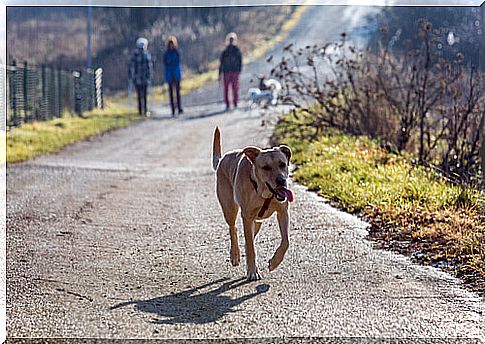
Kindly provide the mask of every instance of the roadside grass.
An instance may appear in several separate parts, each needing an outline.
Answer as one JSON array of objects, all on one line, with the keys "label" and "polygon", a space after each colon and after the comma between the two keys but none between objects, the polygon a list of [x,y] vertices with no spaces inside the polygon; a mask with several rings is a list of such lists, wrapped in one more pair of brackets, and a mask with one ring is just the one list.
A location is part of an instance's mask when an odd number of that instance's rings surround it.
[{"label": "roadside grass", "polygon": [[464,188],[448,183],[433,171],[422,167],[413,165],[411,156],[399,155],[389,152],[367,137],[356,137],[334,130],[329,130],[315,137],[315,130],[305,125],[306,119],[301,112],[296,116],[290,114],[281,118],[273,135],[273,142],[290,145],[294,152],[293,162],[296,167],[293,176],[295,180],[329,200],[335,205],[348,212],[360,215],[371,223],[370,238],[376,241],[379,247],[390,249],[409,255],[413,260],[422,264],[440,267],[461,278],[468,286],[481,293],[485,294],[485,216],[483,197],[478,190]]},{"label": "roadside grass", "polygon": [[35,122],[22,125],[21,127],[12,129],[7,132],[7,152],[6,150],[7,163],[12,163],[27,160],[43,154],[58,152],[63,147],[85,138],[118,128],[124,127],[143,118],[132,110],[125,106],[108,102],[104,110],[95,110],[85,113],[83,117],[68,114],[61,118],[40,122]]}]

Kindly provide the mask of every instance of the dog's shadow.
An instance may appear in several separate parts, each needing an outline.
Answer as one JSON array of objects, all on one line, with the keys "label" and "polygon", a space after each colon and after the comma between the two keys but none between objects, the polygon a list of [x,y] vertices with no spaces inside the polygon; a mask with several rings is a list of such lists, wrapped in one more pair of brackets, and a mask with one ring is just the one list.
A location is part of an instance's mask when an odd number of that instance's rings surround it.
[{"label": "dog's shadow", "polygon": [[[135,305],[135,309],[142,312],[151,313],[158,316],[150,321],[155,324],[167,324],[188,323],[201,324],[214,322],[229,313],[236,312],[235,307],[248,300],[268,291],[270,286],[266,284],[257,285],[253,293],[234,298],[222,294],[230,290],[244,285],[248,283],[245,279],[229,280],[225,278],[180,292],[168,295],[146,300],[131,301],[120,303],[111,307],[111,310],[131,305]],[[216,288],[210,288],[220,283],[223,284]],[[209,287],[209,290],[201,292],[201,290]]]},{"label": "dog's shadow", "polygon": [[201,119],[209,117],[211,117],[223,114],[228,113],[228,111],[224,109],[225,110],[220,109],[222,110],[217,110],[209,112],[197,114],[198,115],[188,116],[184,117],[184,120],[188,121]]}]

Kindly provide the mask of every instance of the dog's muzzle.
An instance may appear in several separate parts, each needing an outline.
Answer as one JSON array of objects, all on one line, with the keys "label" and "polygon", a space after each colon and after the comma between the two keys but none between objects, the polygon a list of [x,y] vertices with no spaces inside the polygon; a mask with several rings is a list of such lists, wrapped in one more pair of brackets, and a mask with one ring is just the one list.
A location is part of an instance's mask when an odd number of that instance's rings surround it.
[{"label": "dog's muzzle", "polygon": [[275,189],[273,188],[266,181],[266,185],[270,191],[275,196],[276,200],[280,202],[284,202],[286,199],[291,203],[294,199],[293,194],[291,190],[284,186],[280,186]]}]

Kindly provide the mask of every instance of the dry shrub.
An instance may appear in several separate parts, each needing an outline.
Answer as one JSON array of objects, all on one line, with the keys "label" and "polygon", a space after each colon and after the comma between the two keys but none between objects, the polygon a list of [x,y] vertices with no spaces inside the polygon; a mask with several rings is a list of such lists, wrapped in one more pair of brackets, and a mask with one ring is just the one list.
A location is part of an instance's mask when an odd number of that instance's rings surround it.
[{"label": "dry shrub", "polygon": [[316,133],[327,127],[334,127],[354,135],[366,135],[379,140],[390,150],[398,152],[406,150],[417,155],[420,164],[433,166],[453,182],[475,182],[480,171],[479,162],[479,152],[485,117],[485,98],[480,91],[480,79],[482,75],[473,67],[467,68],[463,63],[463,55],[458,54],[450,61],[443,58],[437,46],[437,36],[429,22],[422,20],[415,39],[421,43],[404,53],[393,53],[390,44],[382,44],[375,51],[359,49],[347,42],[345,33],[343,33],[340,42],[302,47],[286,46],[282,60],[272,69],[271,74],[281,80],[285,91],[284,101],[298,109],[302,109],[313,117],[313,121],[304,124],[317,128]]}]

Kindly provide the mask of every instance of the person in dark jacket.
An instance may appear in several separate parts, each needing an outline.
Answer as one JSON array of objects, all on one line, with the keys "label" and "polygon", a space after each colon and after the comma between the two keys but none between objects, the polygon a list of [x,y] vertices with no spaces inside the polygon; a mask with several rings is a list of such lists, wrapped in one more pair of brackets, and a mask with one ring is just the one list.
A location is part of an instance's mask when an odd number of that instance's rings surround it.
[{"label": "person in dark jacket", "polygon": [[[165,79],[168,85],[171,106],[172,112],[172,116],[175,116],[175,109],[177,104],[178,112],[180,114],[184,113],[181,105],[180,88],[180,84],[182,76],[180,57],[179,51],[177,49],[178,46],[176,37],[170,36],[166,42],[166,51],[163,59],[165,67]],[[176,94],[176,106],[174,100],[174,89]]]},{"label": "person in dark jacket", "polygon": [[140,115],[147,115],[147,90],[151,83],[152,77],[152,70],[153,68],[151,56],[147,49],[148,45],[147,39],[142,37],[137,39],[136,44],[136,49],[129,64],[128,73],[128,77],[135,86],[137,92],[138,102],[138,110]]},{"label": "person in dark jacket", "polygon": [[227,35],[226,38],[227,45],[220,58],[219,77],[223,76],[224,86],[224,97],[226,105],[226,109],[230,109],[229,90],[230,86],[232,86],[233,100],[234,107],[237,107],[238,102],[239,82],[239,76],[242,69],[242,55],[237,43],[237,34],[232,32]]}]

